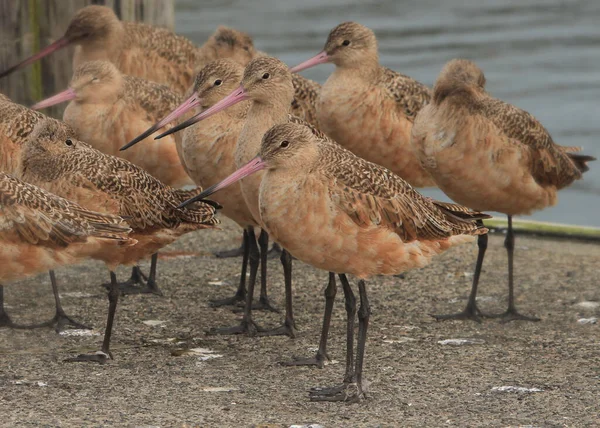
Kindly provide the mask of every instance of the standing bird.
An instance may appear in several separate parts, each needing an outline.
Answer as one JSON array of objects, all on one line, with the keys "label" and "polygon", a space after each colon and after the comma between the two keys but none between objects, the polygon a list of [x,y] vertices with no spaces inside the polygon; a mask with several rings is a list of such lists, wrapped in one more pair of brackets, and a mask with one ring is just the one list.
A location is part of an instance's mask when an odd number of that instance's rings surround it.
[{"label": "standing bird", "polygon": [[[0,283],[19,279],[61,266],[77,263],[94,255],[101,247],[108,247],[117,252],[117,246],[130,246],[136,242],[127,236],[131,230],[126,222],[118,216],[90,211],[74,203],[50,193],[40,188],[17,179],[6,173],[0,172],[0,254]],[[78,325],[65,314],[55,289],[56,314],[51,321],[40,325],[57,324],[59,328],[66,322]],[[16,327],[4,310],[3,297],[3,290],[0,286],[0,326]],[[51,271],[54,286],[54,276]]]},{"label": "standing bird", "polygon": [[200,203],[187,210],[177,208],[181,202],[198,193],[200,189],[186,191],[173,188],[162,183],[137,166],[123,159],[105,154],[74,138],[69,131],[49,121],[39,123],[23,149],[20,176],[26,181],[44,188],[49,191],[74,201],[88,209],[125,217],[132,230],[130,237],[138,241],[136,245],[120,250],[109,249],[96,257],[105,262],[110,269],[111,283],[109,294],[110,303],[108,325],[102,349],[105,356],[110,355],[109,348],[112,322],[118,299],[119,289],[114,271],[119,264],[132,264],[153,254],[186,233],[201,229],[214,228],[221,222],[215,217],[216,203]]},{"label": "standing bird", "polygon": [[[412,144],[422,165],[434,178],[439,188],[455,201],[476,210],[495,211],[508,214],[508,230],[505,241],[508,257],[508,310],[499,316],[505,321],[519,320],[536,321],[540,319],[520,314],[517,310],[514,301],[513,276],[514,233],[512,227],[513,215],[526,214],[556,204],[557,191],[582,178],[582,173],[588,170],[586,163],[595,158],[571,152],[581,149],[560,146],[555,143],[546,129],[529,113],[490,96],[485,90],[485,75],[472,61],[456,59],[445,64],[435,84],[432,102],[418,113],[412,133]],[[481,236],[478,243],[479,251],[471,293],[465,310],[457,314],[436,316],[439,319],[466,319],[479,320],[481,314],[476,304],[477,287],[487,245],[487,237]]]},{"label": "standing bird", "polygon": [[429,174],[421,167],[410,145],[411,130],[416,115],[431,99],[431,89],[411,78],[379,65],[377,39],[372,30],[355,22],[347,22],[339,25],[330,32],[324,50],[314,57],[292,68],[292,72],[298,72],[321,63],[332,62],[336,68],[321,89],[316,108],[318,125],[321,130],[358,156],[387,168],[399,175],[415,187],[427,187],[435,184]]},{"label": "standing bird", "polygon": [[[148,138],[145,146],[121,153],[118,149],[125,143],[136,136],[170,111],[181,102],[182,97],[163,85],[136,77],[124,75],[109,61],[90,61],[82,64],[76,69],[68,89],[34,105],[32,109],[41,109],[70,100],[62,119],[74,129],[78,138],[90,144],[95,148],[105,153],[122,157],[141,167],[162,182],[170,186],[181,187],[194,184],[181,164],[174,137],[159,141]],[[153,255],[150,270],[145,286],[141,287],[134,285],[143,282],[143,276],[137,267],[133,269],[131,279],[121,285],[122,291],[128,293],[149,293],[162,294],[155,281],[158,255]]]},{"label": "standing bird", "polygon": [[189,40],[165,28],[155,27],[137,22],[121,22],[110,7],[91,5],[78,10],[73,17],[63,37],[22,62],[0,73],[0,78],[28,65],[60,49],[70,45],[76,46],[73,62],[73,70],[85,62],[95,60],[111,61],[124,74],[139,77],[166,85],[179,94],[184,94],[193,79],[195,64],[200,60],[198,48]]},{"label": "standing bird", "polygon": [[[295,257],[315,267],[339,274],[344,288],[348,318],[346,372],[342,387],[312,389],[311,399],[317,401],[360,401],[364,396],[362,374],[367,330],[370,314],[365,279],[377,275],[391,275],[427,265],[432,257],[455,245],[470,241],[473,235],[486,234],[487,230],[477,225],[477,220],[490,217],[461,206],[438,202],[420,195],[405,181],[385,168],[361,159],[323,135],[318,135],[306,125],[286,123],[272,127],[264,136],[259,155],[245,165],[221,183],[208,189],[188,202],[201,200],[222,188],[266,169],[260,188],[259,206],[263,225],[274,238]],[[353,346],[355,299],[346,277],[347,272],[357,276],[360,300],[356,362],[354,366]]]},{"label": "standing bird", "polygon": [[[287,66],[276,58],[263,56],[253,60],[246,66],[240,86],[226,97],[209,108],[156,137],[161,138],[183,129],[199,121],[204,120],[229,107],[248,99],[252,101],[251,106],[246,116],[243,128],[238,139],[235,154],[236,165],[240,167],[254,157],[260,148],[261,139],[265,132],[274,125],[291,121],[303,121],[290,115],[291,104],[294,97],[295,89],[293,85],[292,74]],[[263,174],[256,174],[240,182],[245,202],[255,220],[261,224],[258,202],[258,194]],[[291,258],[285,249],[280,257],[284,268],[286,287],[286,320],[279,332],[292,336],[294,325],[292,309],[291,282]],[[253,323],[248,302],[252,300],[249,289],[242,328],[243,332]],[[268,236],[264,234],[265,239],[261,249],[267,246]]]},{"label": "standing bird", "polygon": [[[16,176],[19,172],[21,160],[21,153],[25,142],[37,123],[43,120],[53,121],[58,126],[67,126],[58,121],[47,117],[41,113],[32,110],[19,104],[14,103],[7,97],[1,94],[0,95],[0,171]],[[57,322],[57,329],[62,329],[66,323],[78,328],[83,327],[83,325],[74,321],[68,316],[64,312],[60,303],[56,281],[53,272],[50,272],[51,283],[57,303],[56,311],[60,316]],[[135,267],[134,272],[139,271],[139,268]],[[2,293],[2,287],[0,284],[0,293]]]},{"label": "standing bird", "polygon": [[[221,114],[208,118],[202,125],[188,128],[177,139],[178,151],[185,169],[198,186],[207,187],[217,183],[237,169],[235,155],[237,141],[245,122],[250,103],[244,102],[232,107]],[[195,114],[212,106],[238,86],[243,74],[244,67],[231,60],[223,59],[209,62],[198,74],[185,102],[176,108],[169,114],[123,148],[128,149],[142,140],[146,141],[158,130],[190,111]],[[238,289],[234,297],[210,302],[215,307],[246,300],[246,266],[250,259],[250,280],[255,280],[259,262],[259,256],[254,229],[260,225],[254,218],[243,197],[240,186],[236,185],[219,195],[219,203],[223,206],[222,213],[234,221],[244,229],[242,273]],[[267,248],[262,247],[260,253],[262,260],[261,285],[260,303],[252,309],[272,308],[268,299],[266,285],[266,266]],[[259,240],[262,246],[267,236],[263,235]],[[136,147],[141,151],[146,150],[141,146]]]}]

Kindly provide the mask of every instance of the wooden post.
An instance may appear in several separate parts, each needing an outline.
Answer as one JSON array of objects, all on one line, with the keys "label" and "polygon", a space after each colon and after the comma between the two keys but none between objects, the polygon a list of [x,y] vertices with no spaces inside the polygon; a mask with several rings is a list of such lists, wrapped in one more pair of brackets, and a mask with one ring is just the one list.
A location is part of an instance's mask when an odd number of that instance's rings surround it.
[{"label": "wooden post", "polygon": [[[126,21],[138,21],[157,26],[162,26],[174,29],[174,0],[0,0],[0,70],[3,70],[33,54],[63,35],[75,11],[90,4],[102,4],[113,8],[120,19]],[[73,47],[68,47],[33,65],[0,79],[0,92],[6,95],[14,101],[28,106],[67,87],[72,74],[72,63]],[[61,119],[65,105],[46,109],[44,113]]]}]

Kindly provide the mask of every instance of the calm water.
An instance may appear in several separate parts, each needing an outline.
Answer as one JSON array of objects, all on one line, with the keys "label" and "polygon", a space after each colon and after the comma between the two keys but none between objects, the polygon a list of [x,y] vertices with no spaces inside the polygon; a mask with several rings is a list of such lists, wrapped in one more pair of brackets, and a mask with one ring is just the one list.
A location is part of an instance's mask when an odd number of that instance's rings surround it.
[{"label": "calm water", "polygon": [[[531,112],[547,127],[557,142],[567,146],[579,145],[585,147],[585,152],[600,158],[600,5],[600,1],[546,1],[446,0],[373,1],[359,0],[257,0],[252,2],[239,0],[176,0],[176,31],[201,44],[220,23],[246,31],[253,36],[257,47],[293,65],[320,51],[330,29],[342,21],[355,20],[373,29],[378,37],[382,64],[431,85],[445,62],[457,56],[472,59],[484,70],[488,82],[487,89],[494,95]],[[559,205],[534,214],[534,219],[585,225],[600,226],[600,162],[596,162],[582,180],[560,193]],[[332,69],[333,65],[323,65],[304,72],[305,76],[323,83]],[[426,191],[428,195],[443,199],[441,191]]]}]

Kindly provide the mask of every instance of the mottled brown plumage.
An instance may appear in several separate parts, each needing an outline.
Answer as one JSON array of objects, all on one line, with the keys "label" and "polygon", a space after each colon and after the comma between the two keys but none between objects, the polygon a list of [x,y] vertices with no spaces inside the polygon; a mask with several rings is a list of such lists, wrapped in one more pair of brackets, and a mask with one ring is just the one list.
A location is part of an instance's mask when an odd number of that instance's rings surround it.
[{"label": "mottled brown plumage", "polygon": [[123,74],[135,76],[167,85],[176,92],[183,94],[187,89],[194,76],[194,67],[199,58],[198,48],[189,40],[165,28],[155,27],[137,22],[121,22],[110,8],[101,6],[87,6],[75,14],[66,32],[64,37],[77,46],[73,62],[74,69],[84,62],[92,60],[105,60],[113,62]]},{"label": "mottled brown plumage", "polygon": [[[63,117],[65,122],[73,127],[78,137],[104,153],[122,157],[141,167],[165,184],[177,187],[194,184],[181,165],[175,142],[180,136],[172,136],[159,140],[154,140],[154,135],[147,136],[143,144],[126,151],[119,151],[121,147],[172,111],[183,99],[180,95],[163,85],[136,77],[124,75],[111,63],[106,61],[90,61],[78,66],[69,85],[75,97],[66,108]],[[52,98],[48,102],[42,101],[33,108],[50,105]]]},{"label": "mottled brown plumage", "polygon": [[318,127],[318,120],[316,108],[316,104],[321,90],[321,85],[298,74],[292,73],[292,81],[294,88],[294,96],[291,110],[294,115],[303,119],[307,122],[316,127]]},{"label": "mottled brown plumage", "polygon": [[294,68],[300,70],[324,62],[333,62],[337,67],[321,89],[316,109],[319,128],[336,141],[360,157],[384,166],[405,179],[416,187],[425,187],[434,185],[432,178],[421,167],[410,146],[410,133],[416,114],[431,99],[431,91],[426,86],[411,78],[379,65],[377,39],[370,29],[354,22],[347,22],[339,25],[330,32],[322,53]]},{"label": "mottled brown plumage", "polygon": [[118,216],[90,211],[74,203],[4,173],[0,172],[0,250],[0,282],[13,280],[54,268],[66,264],[75,263],[93,256],[99,245],[112,246],[115,250],[118,245],[133,245],[136,241],[127,237],[131,229],[123,219]]},{"label": "mottled brown plumage", "polygon": [[19,104],[14,103],[7,97],[3,95],[0,98],[0,171],[15,174],[19,168],[20,156],[23,145],[29,135],[39,121],[46,119],[54,121],[41,113],[37,112]]},{"label": "mottled brown plumage", "polygon": [[[445,65],[436,82],[432,102],[418,113],[412,132],[412,144],[421,163],[443,191],[455,201],[474,209],[502,212],[508,214],[508,230],[505,242],[509,263],[509,287],[508,310],[501,315],[505,321],[518,320],[536,321],[540,319],[521,315],[517,310],[514,303],[513,269],[514,235],[512,228],[512,216],[529,213],[556,204],[557,192],[581,177],[592,157],[569,152],[580,148],[562,147],[554,142],[546,129],[529,113],[490,96],[485,89],[486,80],[482,71],[471,61],[456,58]],[[441,319],[478,319],[481,315],[476,304],[478,282],[488,241],[480,239],[478,257],[471,294],[466,308],[462,313],[438,316]]]},{"label": "mottled brown plumage", "polygon": [[[456,201],[477,209],[499,211],[510,215],[527,213],[556,203],[556,191],[581,178],[589,157],[566,152],[580,148],[558,146],[547,131],[530,113],[490,96],[485,90],[485,75],[475,64],[467,60],[453,60],[445,66],[436,83],[434,90],[434,101],[420,113],[413,129],[413,142],[421,162],[432,175],[440,187]],[[477,169],[465,168],[465,164],[477,164]]]},{"label": "mottled brown plumage", "polygon": [[[421,196],[408,183],[385,168],[363,160],[307,126],[289,122],[273,126],[263,137],[259,156],[242,167],[222,184],[204,192],[200,197],[207,196],[262,169],[266,169],[260,188],[259,206],[263,227],[295,257],[317,268],[339,273],[344,290],[348,320],[346,371],[343,385],[329,389],[323,388],[311,391],[311,399],[318,401],[361,401],[364,397],[362,376],[366,336],[370,313],[364,279],[378,274],[391,275],[427,265],[434,256],[455,245],[472,240],[473,236],[487,234],[487,229],[477,223],[489,216],[452,204],[443,204]],[[359,277],[360,307],[358,311],[359,324],[355,367],[353,363],[353,343],[355,308],[356,302],[345,275],[347,272]]]},{"label": "mottled brown plumage", "polygon": [[104,260],[113,271],[116,264],[131,264],[154,253],[183,234],[198,229],[213,228],[220,223],[215,216],[215,207],[201,202],[188,211],[176,208],[180,203],[196,194],[200,189],[189,191],[178,190],[163,184],[140,168],[123,159],[101,153],[83,142],[76,140],[71,133],[51,122],[45,121],[40,123],[25,145],[20,176],[25,180],[78,203],[91,210],[119,215],[126,218],[133,231],[131,236],[140,242],[123,252],[106,253]]},{"label": "mottled brown plumage", "polygon": [[[403,242],[443,240],[456,235],[476,235],[486,231],[476,225],[475,220],[488,217],[458,205],[443,203],[422,196],[404,180],[385,168],[367,161],[354,155],[324,135],[317,136],[311,128],[295,123],[275,127],[265,134],[260,154],[272,173],[279,168],[290,169],[289,174],[298,174],[301,169],[307,175],[320,177],[328,187],[330,200],[361,228],[381,227],[397,234]],[[265,198],[272,199],[266,190],[261,188],[261,214],[264,214],[264,206]],[[289,145],[284,149],[277,142],[288,141]],[[468,218],[462,218],[461,214],[469,214]],[[296,182],[302,182],[302,173]],[[308,210],[309,206],[299,205]],[[351,272],[359,276],[359,272]]]},{"label": "mottled brown plumage", "polygon": [[210,62],[219,59],[230,59],[243,67],[251,60],[260,53],[255,49],[252,38],[246,33],[226,26],[219,26],[204,44],[199,48],[200,54],[200,58],[196,64],[196,69],[198,73]]}]

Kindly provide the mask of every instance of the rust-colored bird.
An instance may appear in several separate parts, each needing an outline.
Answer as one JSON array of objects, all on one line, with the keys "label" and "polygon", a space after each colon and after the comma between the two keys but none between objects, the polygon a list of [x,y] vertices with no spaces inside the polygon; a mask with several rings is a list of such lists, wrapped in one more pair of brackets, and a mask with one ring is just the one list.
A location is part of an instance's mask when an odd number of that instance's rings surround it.
[{"label": "rust-colored bird", "polygon": [[[90,211],[74,203],[50,193],[40,188],[17,179],[6,173],[0,171],[0,261],[0,283],[19,279],[61,266],[80,262],[97,254],[100,248],[108,248],[118,252],[118,246],[133,246],[136,241],[128,236],[131,230],[126,222],[118,216]],[[57,324],[59,330],[68,322],[80,327],[82,326],[68,317],[61,306],[54,276],[51,270],[51,275],[56,305],[56,314],[52,320],[36,326]],[[4,310],[2,285],[0,285],[0,326],[21,327],[14,324]]]},{"label": "rust-colored bird", "polygon": [[[47,117],[41,113],[29,109],[13,102],[7,97],[1,94],[0,96],[0,171],[13,175],[13,176],[19,173],[21,158],[21,152],[25,142],[37,123],[42,120],[54,121],[59,126],[67,126],[60,122]],[[68,323],[76,327],[84,327],[83,325],[73,320],[63,312],[58,295],[54,273],[50,271],[50,276],[54,294],[56,299],[57,305],[56,311],[60,316],[56,321],[58,330],[62,329]],[[139,267],[134,267],[132,272],[137,274],[139,271]]]},{"label": "rust-colored bird", "polygon": [[198,48],[189,40],[165,28],[155,27],[137,22],[121,22],[110,7],[91,5],[76,11],[63,37],[22,62],[0,73],[0,78],[28,65],[60,49],[70,45],[76,46],[73,62],[74,69],[85,62],[95,60],[109,61],[115,64],[119,70],[125,74],[139,77],[167,85],[173,90],[181,94],[185,93],[193,78],[195,65],[200,59]]},{"label": "rust-colored bird", "polygon": [[[161,134],[156,138],[161,138],[183,129],[199,121],[204,120],[244,100],[251,100],[252,104],[248,113],[236,147],[235,159],[238,167],[253,158],[259,150],[262,137],[266,131],[276,124],[302,120],[289,114],[295,91],[292,74],[287,66],[279,60],[272,57],[262,56],[253,60],[246,66],[240,86],[216,104],[180,124]],[[258,202],[258,196],[262,175],[258,173],[241,181],[241,188],[246,204],[255,220],[261,224]],[[283,251],[281,259],[286,277],[286,319],[284,325],[275,332],[293,335],[294,326],[291,289],[291,259],[287,251]],[[251,295],[247,300],[246,310],[241,327],[236,326],[233,332],[246,331],[253,325],[251,310],[248,304],[251,299]],[[260,249],[266,247],[268,236],[264,234],[265,240]],[[249,288],[248,295],[252,294]]]},{"label": "rust-colored bird", "polygon": [[[19,174],[21,159],[21,151],[27,139],[35,127],[40,121],[45,120],[53,122],[58,126],[63,126],[69,128],[64,123],[48,117],[41,113],[15,103],[5,96],[0,96],[0,129],[0,170],[15,175]],[[142,273],[138,266],[133,266],[130,279],[125,282],[121,283],[123,290],[130,292],[151,292],[158,293],[160,292],[152,280],[143,287],[135,287],[135,284],[144,282]],[[151,272],[155,272],[157,260],[157,256],[153,256],[152,263]]]},{"label": "rust-colored bird", "polygon": [[122,74],[110,61],[89,61],[78,66],[72,78],[68,89],[36,104],[31,108],[37,110],[64,102],[70,101],[64,112],[63,120],[75,130],[78,138],[105,153],[122,157],[139,166],[165,184],[176,187],[194,184],[182,166],[178,155],[174,137],[156,141],[148,137],[144,146],[123,152],[118,149],[154,124],[181,103],[182,97],[165,86],[143,79]]},{"label": "rust-colored bird", "polygon": [[[457,59],[446,64],[435,84],[432,102],[418,113],[412,132],[412,144],[421,163],[444,192],[455,201],[476,210],[495,211],[508,214],[508,229],[505,244],[508,253],[509,293],[507,311],[500,315],[504,321],[519,320],[535,321],[539,318],[521,315],[514,304],[513,269],[514,236],[511,217],[554,205],[557,200],[557,191],[582,178],[582,173],[588,169],[586,163],[594,158],[572,152],[581,150],[573,147],[563,147],[556,144],[546,129],[529,113],[490,96],[485,90],[485,78],[483,73],[472,61]],[[458,314],[437,316],[438,319],[469,319],[478,320],[481,314],[475,301],[480,274],[488,238],[481,236],[478,243],[479,251],[471,293],[465,310]]]},{"label": "rust-colored bird", "polygon": [[189,191],[179,190],[163,184],[140,168],[123,159],[105,154],[74,138],[68,130],[49,121],[39,123],[23,149],[20,176],[26,181],[73,201],[88,209],[125,217],[132,230],[130,237],[138,241],[136,245],[116,251],[111,248],[96,256],[107,264],[111,272],[109,320],[102,351],[109,356],[110,331],[119,293],[114,270],[120,264],[132,264],[155,253],[163,247],[173,242],[183,234],[204,228],[215,228],[220,222],[215,216],[215,204],[203,203],[195,205],[190,211],[176,208],[182,201],[198,193],[200,189]]},{"label": "rust-colored bird", "polygon": [[371,29],[357,23],[347,22],[339,25],[330,32],[323,52],[291,69],[295,73],[321,63],[332,62],[336,68],[321,89],[317,104],[318,127],[336,141],[360,157],[386,167],[406,180],[415,187],[427,187],[435,184],[429,174],[421,167],[410,145],[410,136],[415,116],[421,108],[430,101],[431,89],[411,78],[379,65],[377,38]]},{"label": "rust-colored bird", "polygon": [[[202,126],[191,127],[185,130],[182,137],[177,138],[178,150],[183,164],[187,172],[197,185],[206,187],[217,183],[237,169],[235,157],[237,140],[242,130],[249,106],[247,102],[235,106],[221,114],[207,119]],[[211,62],[199,72],[185,102],[180,105],[167,116],[123,148],[128,148],[151,135],[157,130],[184,115],[189,111],[204,110],[212,106],[239,85],[244,68],[232,60],[224,59]],[[246,267],[249,259],[251,283],[255,279],[259,263],[259,255],[254,230],[259,224],[252,215],[245,202],[239,185],[229,188],[219,196],[219,202],[223,207],[222,213],[233,220],[244,229],[242,273],[238,290],[232,298],[212,301],[213,306],[232,304],[246,299]],[[271,308],[267,295],[266,282],[266,266],[267,248],[263,247],[265,236],[260,239],[261,247],[260,255],[262,259],[261,286],[261,294],[259,302],[254,308]]]},{"label": "rust-colored bird", "polygon": [[[259,204],[262,223],[271,235],[297,258],[315,267],[339,274],[344,288],[348,317],[346,373],[342,387],[312,389],[311,399],[318,401],[358,401],[364,397],[362,374],[366,337],[370,314],[365,280],[375,275],[391,275],[427,265],[434,256],[453,246],[473,240],[473,236],[487,233],[486,229],[478,225],[477,221],[488,216],[457,205],[438,202],[420,195],[405,181],[385,168],[361,159],[323,135],[318,135],[308,126],[295,123],[286,123],[272,127],[264,136],[259,155],[222,182],[201,193],[188,202],[200,200],[261,170],[265,171],[260,188]],[[356,362],[354,366],[353,346],[355,299],[346,277],[347,272],[357,276],[361,305],[358,311],[359,326]]]}]

